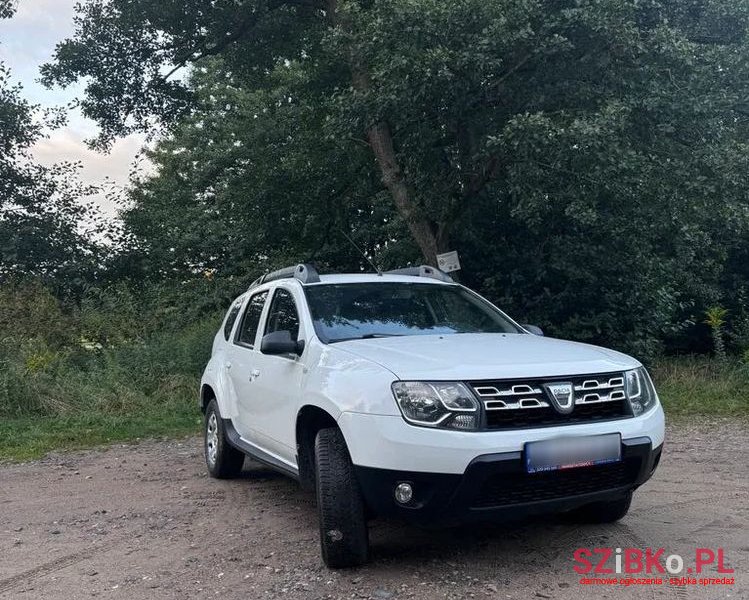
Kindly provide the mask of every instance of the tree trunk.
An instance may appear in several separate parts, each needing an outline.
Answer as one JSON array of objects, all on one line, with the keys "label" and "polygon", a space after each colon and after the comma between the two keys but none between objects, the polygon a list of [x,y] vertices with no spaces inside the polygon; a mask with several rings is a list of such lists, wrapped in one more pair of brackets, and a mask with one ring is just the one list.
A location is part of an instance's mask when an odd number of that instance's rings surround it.
[{"label": "tree trunk", "polygon": [[[391,130],[387,122],[381,121],[370,126],[367,132],[367,140],[378,163],[383,183],[389,191],[398,212],[405,221],[414,240],[420,249],[427,264],[437,267],[436,255],[448,247],[448,234],[447,227],[433,223],[430,219],[426,218],[414,201],[396,157]],[[369,77],[365,66],[352,48],[348,58],[354,89],[364,94],[371,89]],[[328,0],[328,17],[333,25],[348,29],[345,17],[341,19],[337,9],[337,0]]]},{"label": "tree trunk", "polygon": [[413,202],[402,172],[398,164],[393,145],[392,136],[388,124],[384,122],[379,122],[368,129],[367,136],[371,148],[377,160],[384,184],[387,188],[399,213],[406,223],[412,236],[419,247],[427,264],[437,266],[436,255],[445,249],[447,242],[447,235],[436,236],[434,224],[419,214],[419,209]]}]

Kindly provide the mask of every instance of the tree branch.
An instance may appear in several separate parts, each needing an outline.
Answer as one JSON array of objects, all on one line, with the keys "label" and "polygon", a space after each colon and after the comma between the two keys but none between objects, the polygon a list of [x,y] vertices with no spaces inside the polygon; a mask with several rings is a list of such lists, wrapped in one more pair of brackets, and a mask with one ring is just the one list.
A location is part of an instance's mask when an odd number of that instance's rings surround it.
[{"label": "tree branch", "polygon": [[232,44],[240,40],[259,19],[262,11],[258,10],[252,13],[240,23],[239,27],[220,41],[208,47],[208,41],[205,37],[199,46],[184,52],[181,57],[177,58],[174,68],[169,71],[163,78],[164,82],[176,72],[190,63],[206,57],[216,55],[220,53]]},{"label": "tree branch", "polygon": [[207,57],[218,55],[231,45],[242,39],[259,20],[263,16],[270,10],[274,10],[284,6],[292,6],[324,10],[325,6],[320,0],[275,0],[268,5],[264,3],[242,20],[237,29],[227,35],[221,40],[210,46],[207,38],[203,38],[200,44],[186,51],[176,60],[175,65],[163,78],[164,81],[168,80],[174,73],[183,68],[190,62],[194,62]]}]

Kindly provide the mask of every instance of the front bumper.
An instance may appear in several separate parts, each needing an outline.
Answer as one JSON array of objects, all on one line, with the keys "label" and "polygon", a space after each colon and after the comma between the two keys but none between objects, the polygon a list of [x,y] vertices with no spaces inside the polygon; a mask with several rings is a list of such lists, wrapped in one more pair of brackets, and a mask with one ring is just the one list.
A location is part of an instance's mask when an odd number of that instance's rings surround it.
[{"label": "front bumper", "polygon": [[530,429],[467,432],[414,426],[409,424],[399,415],[375,415],[350,412],[342,412],[337,422],[346,440],[353,464],[357,466],[403,471],[463,475],[471,463],[479,456],[519,452],[523,450],[525,443],[564,436],[585,436],[609,433],[620,433],[623,440],[648,438],[655,449],[664,442],[665,422],[662,408],[658,405],[646,414],[633,418]]},{"label": "front bumper", "polygon": [[[659,463],[663,443],[654,448],[649,437],[623,440],[622,461],[617,463],[535,474],[526,473],[523,451],[498,453],[481,455],[472,460],[463,474],[432,473],[354,466],[365,501],[371,512],[379,516],[390,516],[428,525],[442,525],[478,521],[493,521],[518,518],[531,515],[567,511],[591,502],[611,500],[637,488],[650,478]],[[414,493],[412,500],[406,505],[397,504],[394,497],[395,486],[403,482],[411,483]]]}]

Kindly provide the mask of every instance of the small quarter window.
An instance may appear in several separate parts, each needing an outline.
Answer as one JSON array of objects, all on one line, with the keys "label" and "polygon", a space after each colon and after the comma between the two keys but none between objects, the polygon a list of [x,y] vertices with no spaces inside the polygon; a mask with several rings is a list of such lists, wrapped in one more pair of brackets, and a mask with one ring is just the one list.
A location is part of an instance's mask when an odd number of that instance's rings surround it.
[{"label": "small quarter window", "polygon": [[258,328],[262,312],[268,293],[269,292],[265,291],[251,297],[246,308],[237,337],[237,342],[246,345],[253,346]]},{"label": "small quarter window", "polygon": [[234,301],[228,312],[225,320],[224,329],[224,334],[225,340],[229,340],[233,327],[238,315],[242,305],[244,298],[243,297]]}]

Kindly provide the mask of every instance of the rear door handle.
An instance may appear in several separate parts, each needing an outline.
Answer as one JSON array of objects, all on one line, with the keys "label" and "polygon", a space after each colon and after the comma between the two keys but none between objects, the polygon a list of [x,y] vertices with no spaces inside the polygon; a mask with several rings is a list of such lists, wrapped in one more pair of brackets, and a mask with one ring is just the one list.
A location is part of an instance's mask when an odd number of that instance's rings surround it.
[{"label": "rear door handle", "polygon": [[251,381],[253,381],[260,376],[260,371],[256,369],[254,369],[250,372],[249,379]]},{"label": "rear door handle", "polygon": [[227,370],[231,369],[232,365],[232,363],[231,362],[227,362],[225,363],[225,367]]}]

